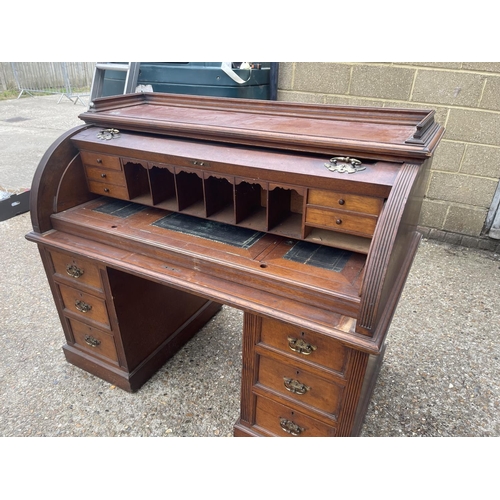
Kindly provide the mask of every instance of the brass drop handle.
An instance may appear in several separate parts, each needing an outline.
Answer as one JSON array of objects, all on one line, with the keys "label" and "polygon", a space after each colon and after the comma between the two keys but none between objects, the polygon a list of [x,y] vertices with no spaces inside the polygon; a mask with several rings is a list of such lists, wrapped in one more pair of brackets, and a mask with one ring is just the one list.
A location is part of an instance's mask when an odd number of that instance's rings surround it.
[{"label": "brass drop handle", "polygon": [[100,345],[101,343],[101,341],[89,335],[85,335],[84,340],[88,345],[94,348]]},{"label": "brass drop handle", "polygon": [[79,278],[84,274],[84,270],[77,267],[76,265],[72,264],[68,264],[66,268],[66,271],[68,275],[74,278]]},{"label": "brass drop handle", "polygon": [[289,420],[284,418],[280,418],[280,425],[283,431],[294,436],[299,436],[305,429],[300,427],[292,421]]},{"label": "brass drop handle", "polygon": [[309,391],[310,387],[302,383],[297,380],[284,377],[284,385],[287,390],[295,394],[302,395]]},{"label": "brass drop handle", "polygon": [[75,302],[75,306],[77,310],[83,313],[87,313],[88,312],[92,309],[92,306],[89,304],[85,303],[85,302],[80,300],[76,300]]},{"label": "brass drop handle", "polygon": [[305,355],[309,355],[318,348],[311,344],[307,343],[301,339],[293,338],[288,336],[288,345],[291,350],[299,353]]}]

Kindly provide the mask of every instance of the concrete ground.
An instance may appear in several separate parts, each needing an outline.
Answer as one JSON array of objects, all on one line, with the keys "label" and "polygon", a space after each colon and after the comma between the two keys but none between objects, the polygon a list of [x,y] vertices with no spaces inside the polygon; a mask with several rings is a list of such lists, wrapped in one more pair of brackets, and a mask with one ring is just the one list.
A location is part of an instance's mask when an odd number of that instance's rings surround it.
[{"label": "concrete ground", "polygon": [[[36,246],[23,238],[31,230],[29,214],[25,213],[0,223],[0,436],[165,436],[231,436],[239,411],[242,313],[226,307],[137,393],[129,394],[67,363],[61,349],[64,337]],[[500,436],[500,353],[498,341],[500,330],[500,255],[424,239],[420,247],[389,333],[385,359],[365,420],[362,436]],[[29,187],[38,162],[51,143],[66,130],[81,123],[77,115],[86,109],[65,99],[58,104],[57,96],[0,101],[0,189],[14,191]]]}]

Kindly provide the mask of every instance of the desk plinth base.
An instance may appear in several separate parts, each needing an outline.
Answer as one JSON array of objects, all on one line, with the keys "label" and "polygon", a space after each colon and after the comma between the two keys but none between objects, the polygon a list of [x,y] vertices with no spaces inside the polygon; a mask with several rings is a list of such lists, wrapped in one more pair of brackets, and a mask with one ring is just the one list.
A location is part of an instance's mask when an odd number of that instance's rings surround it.
[{"label": "desk plinth base", "polygon": [[263,437],[263,435],[257,433],[248,427],[242,425],[240,419],[238,419],[234,426],[233,433],[234,437]]},{"label": "desk plinth base", "polygon": [[194,314],[175,332],[147,357],[131,372],[117,366],[113,366],[95,357],[89,355],[76,347],[67,344],[62,347],[68,362],[128,392],[135,392],[157,372],[164,364],[170,358],[206,324],[221,308],[221,304],[209,301]]}]

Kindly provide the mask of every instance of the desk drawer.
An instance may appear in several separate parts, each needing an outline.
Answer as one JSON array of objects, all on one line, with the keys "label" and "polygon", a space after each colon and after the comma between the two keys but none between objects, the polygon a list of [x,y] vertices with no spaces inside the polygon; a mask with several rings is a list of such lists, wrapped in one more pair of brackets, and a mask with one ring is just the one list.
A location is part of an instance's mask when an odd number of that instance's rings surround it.
[{"label": "desk drawer", "polygon": [[262,397],[257,397],[255,421],[255,425],[264,429],[277,436],[286,437],[298,436],[303,437],[333,437],[336,433],[336,428],[325,424],[284,405]]},{"label": "desk drawer", "polygon": [[54,251],[50,251],[51,259],[54,267],[55,273],[66,278],[73,280],[76,284],[80,284],[102,290],[102,285],[99,268],[91,262],[78,256],[75,256]]},{"label": "desk drawer", "polygon": [[89,320],[96,321],[109,329],[109,324],[110,326],[105,300],[71,287],[59,284],[59,287],[64,305],[66,311],[73,313],[80,317],[82,321]]},{"label": "desk drawer", "polygon": [[307,203],[313,205],[338,209],[373,215],[378,215],[381,211],[383,204],[383,199],[359,195],[322,190],[309,189],[308,194],[308,198]]},{"label": "desk drawer", "polygon": [[119,186],[126,186],[126,181],[124,173],[121,171],[111,170],[107,170],[103,168],[85,166],[86,175],[88,180],[107,184],[111,184]]},{"label": "desk drawer", "polygon": [[84,164],[86,165],[116,170],[122,170],[120,159],[119,157],[105,154],[97,153],[86,151],[81,151],[81,157]]},{"label": "desk drawer", "polygon": [[341,399],[343,394],[343,387],[331,381],[329,381],[312,374],[305,370],[294,365],[282,363],[264,356],[260,356],[259,365],[258,383],[270,389],[316,409],[323,411],[332,415],[337,416],[339,412]]},{"label": "desk drawer", "polygon": [[339,342],[326,335],[317,333],[275,320],[267,318],[262,318],[262,322],[260,342],[263,346],[269,346],[277,349],[290,356],[297,358],[298,360],[310,362],[342,374],[344,373],[347,362],[349,351]]},{"label": "desk drawer", "polygon": [[305,223],[338,231],[347,232],[364,236],[372,236],[376,226],[377,218],[373,216],[351,213],[332,209],[307,206]]},{"label": "desk drawer", "polygon": [[129,200],[129,194],[128,190],[126,186],[120,186],[108,183],[98,182],[88,180],[88,186],[90,191],[96,194],[104,195],[125,200]]},{"label": "desk drawer", "polygon": [[75,343],[76,344],[93,355],[99,355],[117,363],[118,359],[114,338],[113,335],[76,320],[69,320]]}]

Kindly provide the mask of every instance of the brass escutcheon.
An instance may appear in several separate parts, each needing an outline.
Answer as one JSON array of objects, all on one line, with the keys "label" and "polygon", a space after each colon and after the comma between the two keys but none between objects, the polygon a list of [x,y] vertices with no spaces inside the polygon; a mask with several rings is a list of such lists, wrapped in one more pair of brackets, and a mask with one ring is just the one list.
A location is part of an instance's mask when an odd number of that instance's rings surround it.
[{"label": "brass escutcheon", "polygon": [[293,422],[284,418],[280,418],[280,425],[283,431],[284,431],[289,434],[296,436],[300,435],[305,429],[299,426]]},{"label": "brass escutcheon", "polygon": [[306,392],[310,390],[310,387],[304,384],[297,380],[284,377],[284,385],[287,390],[295,394],[301,395],[306,393]]},{"label": "brass escutcheon", "polygon": [[84,270],[77,267],[76,265],[72,264],[68,264],[66,268],[66,271],[68,275],[74,278],[78,278],[82,276],[84,274]]},{"label": "brass escutcheon", "polygon": [[120,137],[120,133],[118,129],[110,128],[109,129],[105,129],[100,131],[97,135],[97,139],[98,138],[102,140],[108,140]]},{"label": "brass escutcheon", "polygon": [[91,305],[84,302],[84,301],[77,300],[76,299],[75,304],[76,309],[83,313],[85,313],[89,312],[92,308],[92,306]]},{"label": "brass escutcheon", "polygon": [[324,164],[326,168],[333,172],[344,173],[346,172],[350,174],[365,170],[367,167],[363,166],[361,161],[353,158],[347,157],[334,157],[329,160],[329,162]]},{"label": "brass escutcheon", "polygon": [[293,337],[288,337],[288,346],[292,351],[297,352],[301,354],[308,355],[317,349],[317,347],[311,344],[307,343],[301,339],[291,338]]},{"label": "brass escutcheon", "polygon": [[84,339],[87,344],[92,347],[96,347],[100,345],[101,343],[101,341],[89,335],[85,335]]}]

